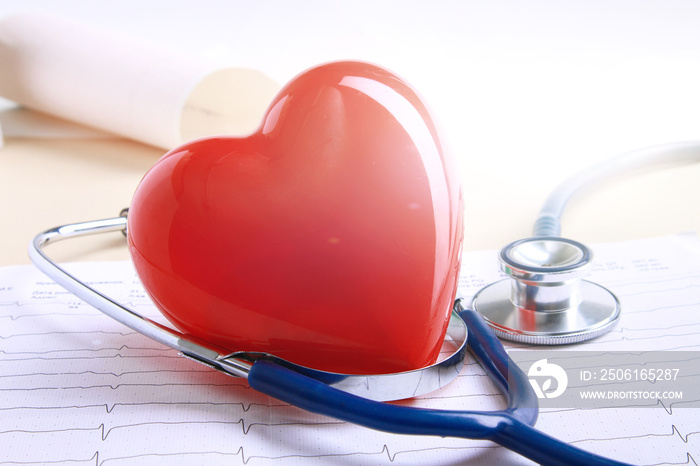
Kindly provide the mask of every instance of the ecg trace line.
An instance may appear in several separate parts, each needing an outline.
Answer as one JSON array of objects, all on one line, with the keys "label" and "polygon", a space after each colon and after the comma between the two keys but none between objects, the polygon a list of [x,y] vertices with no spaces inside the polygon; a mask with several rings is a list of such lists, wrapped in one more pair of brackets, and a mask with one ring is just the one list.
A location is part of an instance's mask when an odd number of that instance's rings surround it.
[{"label": "ecg trace line", "polygon": [[200,369],[193,366],[197,369],[163,369],[155,370],[133,371],[126,371],[119,373],[109,371],[103,372],[94,371],[64,372],[56,372],[54,373],[42,372],[20,373],[12,375],[0,375],[0,379],[4,378],[33,377],[37,376],[46,377],[58,376],[62,377],[67,376],[83,376],[87,375],[104,376],[111,376],[119,378],[126,376],[156,374],[193,374],[195,373],[214,374],[218,373],[204,367]]},{"label": "ecg trace line", "polygon": [[496,445],[482,444],[478,445],[468,445],[464,447],[442,447],[401,450],[392,453],[388,446],[384,445],[381,451],[375,452],[368,452],[332,453],[312,455],[292,454],[275,456],[259,455],[246,456],[244,447],[240,447],[235,453],[224,453],[217,451],[180,452],[159,454],[155,453],[109,458],[100,460],[98,451],[89,461],[95,460],[95,466],[101,466],[112,461],[133,460],[139,458],[161,458],[195,456],[199,457],[207,455],[240,458],[242,464],[247,465],[250,461],[259,460],[284,462],[293,459],[332,459],[375,456],[377,457],[386,456],[386,460],[393,463],[399,455],[444,451],[467,451],[472,453],[480,451],[487,451],[503,448]]},{"label": "ecg trace line", "polygon": [[139,384],[133,383],[128,383],[112,385],[108,384],[103,384],[84,386],[68,386],[36,387],[0,388],[0,392],[21,392],[44,391],[86,390],[103,389],[108,388],[112,390],[117,390],[121,388],[136,387],[164,387],[185,386],[208,387],[232,387],[241,388],[247,390],[251,389],[246,382],[239,378],[231,378],[225,379],[230,383],[196,383],[198,384],[169,382],[165,383],[143,383]]},{"label": "ecg trace line", "polygon": [[95,330],[91,331],[65,331],[43,332],[39,332],[16,334],[8,335],[6,336],[0,335],[0,340],[8,340],[13,338],[34,337],[42,337],[58,335],[89,335],[93,334],[112,335],[118,335],[122,337],[133,335],[140,335],[140,332],[130,331],[112,331]]},{"label": "ecg trace line", "polygon": [[269,402],[265,403],[258,403],[254,402],[244,403],[239,401],[233,402],[220,402],[200,401],[196,402],[190,401],[167,402],[159,401],[144,402],[124,403],[115,403],[111,405],[105,404],[74,405],[58,406],[45,406],[41,407],[35,406],[26,406],[0,407],[0,411],[29,410],[36,410],[40,411],[49,410],[59,410],[104,408],[106,414],[112,414],[115,409],[123,407],[176,406],[190,407],[191,406],[218,407],[222,406],[227,407],[240,407],[244,413],[248,412],[252,408],[275,408],[290,407],[291,405],[269,398]]},{"label": "ecg trace line", "polygon": [[58,429],[36,430],[16,429],[0,431],[0,435],[15,434],[28,434],[32,435],[64,433],[75,432],[100,432],[102,441],[106,441],[111,434],[122,429],[128,429],[153,426],[183,426],[208,425],[231,426],[240,426],[243,435],[248,435],[252,428],[271,428],[301,426],[322,426],[343,425],[348,423],[341,421],[328,419],[323,421],[302,421],[269,423],[257,422],[253,422],[246,424],[244,417],[236,421],[221,421],[217,420],[195,421],[190,420],[186,421],[177,421],[165,422],[161,421],[126,424],[122,424],[109,428],[103,423],[96,427],[74,427],[66,429]]}]

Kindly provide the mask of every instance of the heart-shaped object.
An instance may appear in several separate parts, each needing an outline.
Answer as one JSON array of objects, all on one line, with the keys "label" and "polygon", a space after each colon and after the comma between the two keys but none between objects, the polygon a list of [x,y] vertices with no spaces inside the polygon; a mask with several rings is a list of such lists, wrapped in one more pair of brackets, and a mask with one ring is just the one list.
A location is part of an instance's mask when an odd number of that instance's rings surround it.
[{"label": "heart-shaped object", "polygon": [[442,147],[434,124],[416,92],[400,78],[378,66],[357,62],[338,62],[316,67],[296,77],[274,99],[258,131],[246,138],[214,137],[192,141],[165,154],[146,175],[137,189],[128,216],[128,241],[134,264],[146,290],[164,315],[184,332],[227,351],[266,351],[295,363],[322,370],[350,373],[383,373],[415,369],[433,363],[439,354],[456,291],[462,238],[462,200],[455,169]]}]

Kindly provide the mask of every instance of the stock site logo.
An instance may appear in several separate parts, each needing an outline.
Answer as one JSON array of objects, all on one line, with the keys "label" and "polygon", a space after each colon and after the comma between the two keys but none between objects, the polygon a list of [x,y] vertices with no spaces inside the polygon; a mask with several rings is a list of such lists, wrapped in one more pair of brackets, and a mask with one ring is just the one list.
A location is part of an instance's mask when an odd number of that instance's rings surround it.
[{"label": "stock site logo", "polygon": [[[528,375],[529,381],[533,388],[538,398],[555,398],[561,395],[566,389],[568,382],[568,378],[566,373],[562,367],[556,364],[547,362],[547,359],[542,359],[535,362],[528,371]],[[552,389],[552,380],[556,381],[556,386]],[[542,380],[542,385],[538,382]]]}]

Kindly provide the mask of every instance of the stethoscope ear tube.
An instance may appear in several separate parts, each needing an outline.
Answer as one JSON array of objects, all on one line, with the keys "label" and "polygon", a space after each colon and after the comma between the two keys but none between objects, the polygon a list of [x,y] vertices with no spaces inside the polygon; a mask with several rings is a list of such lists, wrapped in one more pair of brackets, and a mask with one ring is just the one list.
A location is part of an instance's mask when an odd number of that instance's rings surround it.
[{"label": "stethoscope ear tube", "polygon": [[552,465],[619,465],[625,464],[589,453],[547,435],[531,427],[537,419],[537,407],[536,396],[525,375],[510,359],[501,344],[480,315],[472,310],[462,310],[459,314],[469,327],[469,347],[489,374],[509,401],[508,408],[502,411],[486,412],[441,410],[414,408],[377,402],[340,391],[270,361],[257,361],[252,367],[248,376],[248,382],[252,388],[280,400],[308,411],[374,429],[391,433],[490,440],[541,464]]}]

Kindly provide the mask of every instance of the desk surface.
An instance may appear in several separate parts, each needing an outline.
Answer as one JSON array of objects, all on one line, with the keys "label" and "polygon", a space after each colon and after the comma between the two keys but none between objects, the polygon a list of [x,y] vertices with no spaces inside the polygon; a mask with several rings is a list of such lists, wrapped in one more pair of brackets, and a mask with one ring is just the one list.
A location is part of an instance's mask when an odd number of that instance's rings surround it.
[{"label": "desk surface", "polygon": [[[149,10],[134,2],[109,3],[95,10],[40,1],[30,3],[9,0],[0,16],[33,8],[69,16],[234,65],[258,68],[282,84],[316,63],[343,58],[361,59],[381,64],[397,72],[421,91],[431,106],[458,161],[466,202],[466,250],[495,249],[510,241],[529,235],[532,222],[546,194],[567,176],[595,162],[619,153],[661,143],[699,139],[700,32],[694,20],[700,12],[697,2],[643,1],[631,6],[621,1],[572,4],[541,0],[522,4],[518,2],[383,2],[381,8],[368,1],[319,5],[303,2],[293,7],[274,1],[272,7],[212,2],[218,13],[181,6]],[[35,233],[60,224],[114,216],[129,203],[138,181],[164,150],[121,139],[44,139],[8,138],[0,152],[0,238],[0,265],[27,263],[26,246]],[[699,166],[693,166],[649,173],[602,186],[572,204],[564,219],[564,235],[586,242],[604,242],[700,230]],[[119,239],[104,239],[105,252],[100,247],[68,246],[65,259],[127,258]],[[197,32],[185,38],[178,32],[184,28]]]}]

